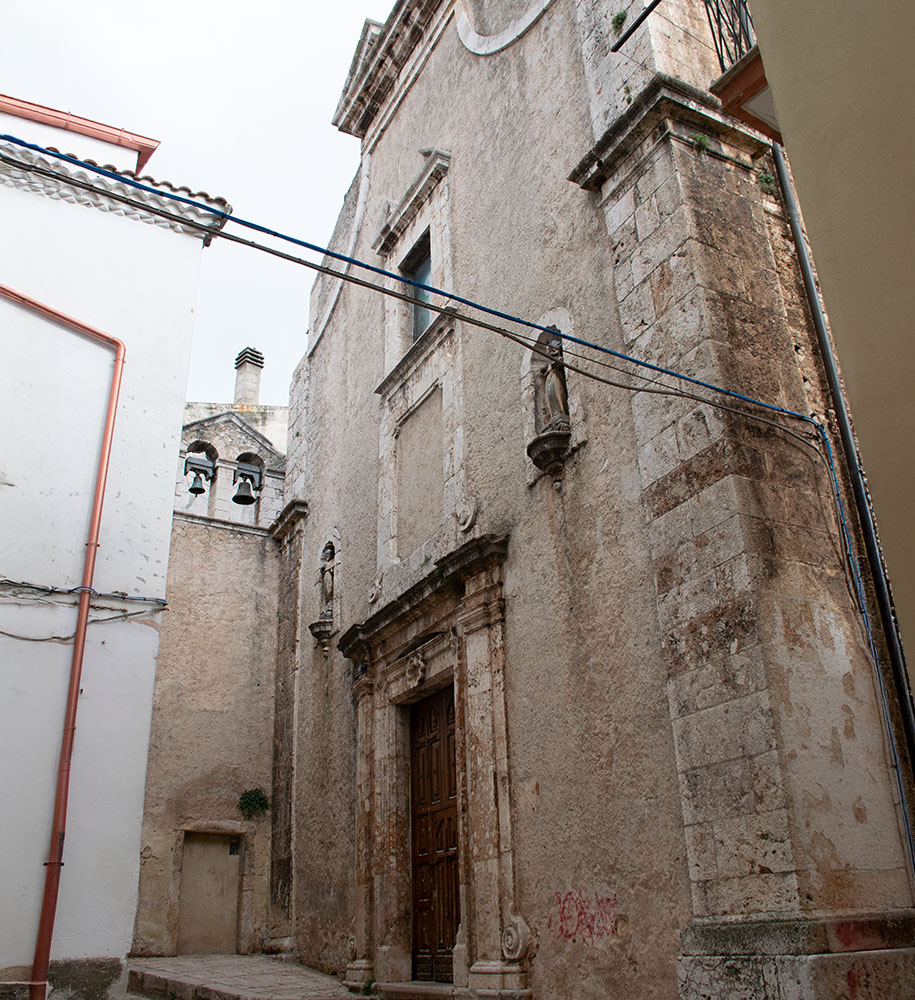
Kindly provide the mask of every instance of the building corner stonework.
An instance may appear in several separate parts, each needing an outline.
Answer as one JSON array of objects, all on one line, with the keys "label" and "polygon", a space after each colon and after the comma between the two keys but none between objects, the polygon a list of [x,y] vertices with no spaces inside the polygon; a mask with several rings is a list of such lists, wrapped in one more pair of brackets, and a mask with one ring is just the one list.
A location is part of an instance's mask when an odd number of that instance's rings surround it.
[{"label": "building corner stonework", "polygon": [[[782,417],[787,435],[750,398],[784,411],[827,416],[829,407],[779,203],[756,182],[768,163],[765,144],[694,89],[659,74],[583,159],[571,178],[598,195],[615,253],[615,284],[627,351],[653,364],[687,374],[692,383],[663,380],[681,400],[632,395],[643,506],[653,554],[658,618],[665,656],[694,919],[682,935],[678,971],[681,1000],[745,996],[814,1000],[832,996],[840,981],[858,996],[905,997],[912,979],[912,882],[892,769],[887,765],[871,660],[831,542],[841,529],[833,514],[824,459],[803,435],[803,420]],[[852,836],[852,818],[873,824],[880,862]],[[869,776],[869,788],[842,809],[849,767]],[[827,728],[829,717],[846,719],[844,736],[797,722],[818,713]],[[830,817],[812,805],[815,794],[833,796],[837,808]],[[731,391],[724,410],[702,403],[725,401],[709,385]],[[774,361],[796,356],[795,366]]]}]

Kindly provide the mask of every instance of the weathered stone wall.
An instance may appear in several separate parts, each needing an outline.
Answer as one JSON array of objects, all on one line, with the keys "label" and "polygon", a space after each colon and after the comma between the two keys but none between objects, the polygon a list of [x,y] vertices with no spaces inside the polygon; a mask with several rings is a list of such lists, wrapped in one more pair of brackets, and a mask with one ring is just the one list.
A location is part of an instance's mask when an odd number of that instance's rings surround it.
[{"label": "weathered stone wall", "polygon": [[[771,913],[833,919],[841,912],[906,912],[912,901],[868,655],[844,579],[823,465],[806,443],[765,424],[688,399],[607,386],[567,369],[571,450],[561,472],[542,475],[528,459],[535,360],[525,348],[448,316],[438,320],[400,357],[390,350],[410,313],[370,292],[345,286],[300,371],[291,403],[300,442],[287,479],[310,509],[303,533],[302,622],[319,618],[318,559],[327,539],[337,545],[333,629],[347,653],[300,644],[295,783],[296,949],[300,958],[358,981],[409,978],[409,864],[403,708],[435,684],[455,685],[462,810],[462,928],[454,958],[456,980],[504,997],[637,997],[728,996],[726,979],[754,984],[747,995],[776,997],[798,971],[811,998],[836,971],[810,971],[800,944],[781,965],[722,956],[720,939],[699,929]],[[656,72],[705,81],[707,54],[688,55],[663,24],[641,71],[626,76],[624,57],[610,58],[606,5],[553,2],[514,42],[486,57],[467,50],[444,4],[395,78],[363,138],[362,207],[334,237],[360,257],[396,272],[429,227],[434,278],[458,294],[784,407],[823,414],[826,404],[779,206],[756,182],[762,142],[724,120],[705,96]],[[413,511],[410,473],[440,454],[445,492],[441,521]],[[567,342],[565,360],[626,384],[665,391],[681,383],[651,384],[588,362]],[[464,565],[474,544],[508,537],[496,568]],[[414,419],[440,390],[443,419],[427,422],[425,451]],[[669,4],[669,18],[699,33],[698,4]],[[413,650],[429,647],[439,659],[407,668]],[[480,24],[502,25],[494,4],[483,4]],[[847,970],[864,976],[859,937]],[[756,945],[768,955],[781,945],[760,932]]]},{"label": "weathered stone wall", "polygon": [[288,406],[246,405],[231,403],[188,402],[185,406],[184,420],[186,424],[228,412],[235,412],[251,427],[266,437],[277,451],[285,454],[287,447]]},{"label": "weathered stone wall", "polygon": [[168,606],[161,630],[147,776],[142,842],[139,897],[133,952],[149,956],[176,953],[183,836],[186,831],[229,834],[241,838],[241,876],[237,949],[242,953],[261,950],[266,940],[271,815],[244,820],[238,808],[239,795],[249,789],[271,789],[274,678],[276,655],[277,560],[274,542],[266,531],[257,528],[219,526],[178,515],[173,528],[167,591]]},{"label": "weathered stone wall", "polygon": [[[639,474],[655,564],[659,623],[665,653],[695,919],[778,912],[821,914],[866,909],[881,913],[911,906],[911,895],[874,690],[874,670],[836,550],[838,535],[824,460],[801,420],[778,419],[808,443],[753,420],[684,402],[633,398],[639,446]],[[617,259],[617,292],[629,351],[642,358],[791,410],[823,416],[827,405],[815,364],[813,335],[799,299],[798,280],[778,204],[756,181],[758,150],[739,131],[722,127],[711,109],[704,118],[686,92],[675,95],[662,85],[646,96],[645,114],[625,120],[603,142],[597,175]],[[682,959],[683,996],[723,989],[729,973],[709,974],[709,962]],[[762,995],[795,973],[789,967],[765,976],[759,964],[744,975]]]}]

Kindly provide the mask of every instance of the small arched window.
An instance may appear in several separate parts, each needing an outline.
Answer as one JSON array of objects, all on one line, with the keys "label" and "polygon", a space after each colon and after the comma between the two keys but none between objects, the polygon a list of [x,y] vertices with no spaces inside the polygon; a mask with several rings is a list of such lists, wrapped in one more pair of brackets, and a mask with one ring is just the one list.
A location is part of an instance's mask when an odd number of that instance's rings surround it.
[{"label": "small arched window", "polygon": [[254,453],[247,452],[239,455],[236,460],[236,467],[233,479],[233,484],[237,484],[236,492],[232,499],[235,503],[246,506],[256,503],[258,498],[255,494],[259,494],[264,484],[264,461]]},{"label": "small arched window", "polygon": [[188,491],[194,499],[206,492],[208,485],[212,494],[212,488],[216,475],[218,452],[210,443],[200,440],[196,440],[187,446],[184,468],[185,477],[191,477]]}]

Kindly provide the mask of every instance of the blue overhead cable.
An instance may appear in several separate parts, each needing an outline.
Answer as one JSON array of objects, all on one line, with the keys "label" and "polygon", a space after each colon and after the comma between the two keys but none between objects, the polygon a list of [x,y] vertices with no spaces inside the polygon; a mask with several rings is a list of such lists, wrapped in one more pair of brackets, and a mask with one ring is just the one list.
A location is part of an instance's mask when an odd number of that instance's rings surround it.
[{"label": "blue overhead cable", "polygon": [[673,370],[642,360],[546,326],[479,303],[347,255],[320,246],[214,208],[191,198],[148,185],[119,173],[53,150],[48,149],[7,134],[0,134],[0,139],[88,170],[136,189],[193,207],[200,211],[240,226],[275,238],[348,264],[470,307],[481,312],[600,352],[635,365],[774,412],[811,422],[811,417],[736,392]]},{"label": "blue overhead cable", "polygon": [[[772,404],[691,376],[626,354],[558,330],[479,303],[355,258],[241,218],[188,197],[154,187],[120,173],[38,145],[7,134],[0,134],[0,139],[90,171],[128,186],[193,208],[220,219],[323,255],[467,306],[486,314],[580,345],[634,365],[754,406],[800,420],[810,425],[825,444],[826,454],[822,456],[827,467],[846,550],[851,555],[851,537],[842,502],[831,449],[824,426],[812,416]],[[855,598],[861,610],[870,647],[876,659],[876,647],[863,599],[864,593],[859,571],[853,559],[849,558],[856,591]]]},{"label": "blue overhead cable", "polygon": [[[193,207],[200,211],[223,220],[295,245],[413,287],[422,289],[451,301],[460,303],[486,314],[580,345],[634,365],[754,406],[799,420],[810,425],[826,445],[826,455],[822,456],[827,464],[838,515],[847,544],[847,552],[851,553],[850,536],[841,499],[832,454],[824,427],[814,417],[766,402],[671,369],[666,368],[543,325],[479,303],[360,260],[236,216],[185,196],[162,190],[117,172],[29,142],[8,134],[0,134],[0,139],[93,172],[128,186],[166,199]],[[865,622],[870,646],[875,646],[866,617]],[[854,560],[849,558],[853,575],[858,573]],[[856,579],[856,589],[863,593],[863,586]]]},{"label": "blue overhead cable", "polygon": [[[854,557],[850,530],[846,516],[832,451],[824,425],[815,417],[772,404],[625,354],[612,349],[493,308],[329,249],[235,216],[185,196],[148,185],[119,173],[53,150],[48,149],[7,134],[0,134],[0,139],[77,166],[136,189],[195,208],[201,212],[308,250],[467,306],[481,312],[588,348],[634,365],[754,406],[799,420],[811,426],[824,445],[825,452],[814,446],[826,466],[848,568],[853,582],[853,596],[859,612],[880,689],[884,719],[889,731],[897,782],[903,802],[906,798],[901,776],[901,767],[892,732],[890,710],[876,642],[866,605],[866,596],[860,569]],[[915,864],[915,846],[907,812],[902,809],[910,854]],[[646,16],[657,4],[653,3],[644,12]],[[712,400],[700,400],[707,405],[717,405]],[[338,275],[342,280],[346,278],[345,272]]]}]

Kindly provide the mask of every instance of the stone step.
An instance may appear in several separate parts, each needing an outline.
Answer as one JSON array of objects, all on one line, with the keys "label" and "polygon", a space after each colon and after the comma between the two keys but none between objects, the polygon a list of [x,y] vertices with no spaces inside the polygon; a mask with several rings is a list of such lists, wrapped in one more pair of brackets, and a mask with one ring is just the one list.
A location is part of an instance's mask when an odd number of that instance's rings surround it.
[{"label": "stone step", "polygon": [[128,989],[131,995],[152,1000],[275,1000],[352,1000],[353,995],[336,979],[299,964],[285,960],[286,956],[213,956],[207,955],[130,959]]}]

